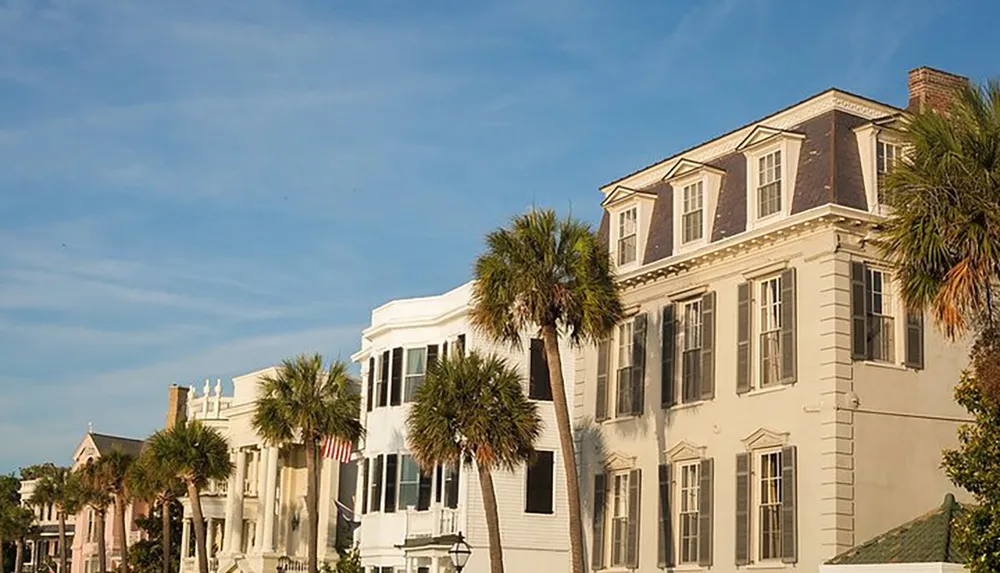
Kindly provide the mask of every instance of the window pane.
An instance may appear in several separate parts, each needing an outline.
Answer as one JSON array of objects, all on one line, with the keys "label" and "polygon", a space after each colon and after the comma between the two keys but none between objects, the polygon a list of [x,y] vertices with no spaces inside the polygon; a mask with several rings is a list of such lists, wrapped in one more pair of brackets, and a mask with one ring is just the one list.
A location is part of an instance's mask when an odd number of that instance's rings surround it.
[{"label": "window pane", "polygon": [[538,451],[535,461],[527,467],[526,494],[526,512],[548,514],[553,513],[553,486],[554,454],[550,451]]},{"label": "window pane", "polygon": [[759,456],[759,480],[760,490],[758,512],[759,540],[760,544],[759,551],[761,560],[775,559],[781,557],[781,452],[771,452]]},{"label": "window pane", "polygon": [[420,470],[418,466],[411,456],[403,455],[401,459],[398,496],[398,508],[401,510],[411,506],[417,506],[419,489]]}]

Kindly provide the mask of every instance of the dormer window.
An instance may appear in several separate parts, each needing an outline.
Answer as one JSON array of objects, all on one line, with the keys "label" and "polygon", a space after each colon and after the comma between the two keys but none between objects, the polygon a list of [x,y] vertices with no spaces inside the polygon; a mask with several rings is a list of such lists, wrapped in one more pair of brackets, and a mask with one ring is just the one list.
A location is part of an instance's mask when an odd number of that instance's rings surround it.
[{"label": "dormer window", "polygon": [[682,238],[683,244],[702,239],[704,235],[704,188],[703,181],[698,181],[683,187],[683,205]]},{"label": "dormer window", "polygon": [[879,205],[884,205],[885,177],[902,157],[903,149],[901,145],[878,138],[876,145],[876,149],[877,199]]},{"label": "dormer window", "polygon": [[782,211],[781,150],[779,149],[760,157],[758,161],[758,179],[757,196],[758,218],[764,218]]},{"label": "dormer window", "polygon": [[637,207],[632,207],[619,212],[618,237],[618,265],[622,266],[634,263],[637,259]]}]

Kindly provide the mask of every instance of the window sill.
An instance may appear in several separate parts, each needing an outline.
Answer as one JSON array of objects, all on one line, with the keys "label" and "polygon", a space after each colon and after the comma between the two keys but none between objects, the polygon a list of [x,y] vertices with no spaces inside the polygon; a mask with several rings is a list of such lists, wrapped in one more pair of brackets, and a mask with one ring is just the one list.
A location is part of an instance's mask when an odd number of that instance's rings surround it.
[{"label": "window sill", "polygon": [[901,371],[905,371],[909,369],[905,365],[896,363],[884,362],[871,360],[858,361],[863,364],[875,367]]},{"label": "window sill", "polygon": [[757,388],[753,389],[748,392],[744,393],[743,396],[751,397],[756,396],[768,394],[785,390],[785,389],[791,385],[787,384],[775,383],[777,384],[769,386],[765,388]]},{"label": "window sill", "polygon": [[695,563],[689,563],[685,564],[681,564],[665,568],[670,571],[678,572],[697,571],[701,571],[705,568]]},{"label": "window sill", "polygon": [[639,415],[624,415],[618,417],[610,418],[601,422],[603,424],[612,424],[622,422],[639,420],[642,417]]},{"label": "window sill", "polygon": [[709,402],[709,400],[698,400],[696,401],[676,404],[670,407],[666,410],[671,412],[692,409]]},{"label": "window sill", "polygon": [[751,570],[782,570],[791,568],[793,565],[778,561],[769,561],[763,562],[753,563],[743,566],[744,569]]}]

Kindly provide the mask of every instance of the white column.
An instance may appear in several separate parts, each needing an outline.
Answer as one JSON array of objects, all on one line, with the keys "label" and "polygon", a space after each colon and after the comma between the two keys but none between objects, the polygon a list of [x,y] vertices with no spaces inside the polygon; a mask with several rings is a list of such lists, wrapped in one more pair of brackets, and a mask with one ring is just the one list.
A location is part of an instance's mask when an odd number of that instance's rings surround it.
[{"label": "white column", "polygon": [[432,564],[431,569],[432,573],[441,573],[440,568],[439,558],[438,556],[434,556],[430,559],[432,559]]},{"label": "white column", "polygon": [[183,519],[181,546],[181,563],[183,567],[184,560],[188,557],[190,549],[189,544],[191,523],[191,519]]},{"label": "white column", "polygon": [[264,498],[263,512],[264,511],[261,549],[263,553],[274,553],[274,531],[277,479],[277,472],[279,452],[276,447],[269,446],[266,451],[266,474],[265,487],[263,492]]},{"label": "white column", "polygon": [[227,498],[226,519],[226,533],[224,537],[224,545],[223,552],[228,553],[240,553],[242,545],[242,532],[244,496],[244,482],[246,478],[247,462],[247,452],[243,450],[237,450],[235,457],[235,470],[232,482],[230,484]]}]

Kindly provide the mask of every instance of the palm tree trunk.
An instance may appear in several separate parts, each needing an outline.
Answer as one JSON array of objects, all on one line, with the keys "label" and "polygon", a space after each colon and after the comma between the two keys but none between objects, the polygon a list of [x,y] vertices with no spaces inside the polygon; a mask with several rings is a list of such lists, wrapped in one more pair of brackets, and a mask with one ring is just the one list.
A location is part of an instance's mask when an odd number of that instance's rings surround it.
[{"label": "palm tree trunk", "polygon": [[21,573],[23,566],[23,557],[24,543],[23,538],[18,538],[15,543],[16,548],[14,573]]},{"label": "palm tree trunk", "polygon": [[120,573],[128,573],[128,542],[127,535],[126,514],[125,501],[123,496],[115,496],[115,528],[117,537],[119,537],[120,549]]},{"label": "palm tree trunk", "polygon": [[315,439],[306,439],[307,488],[306,493],[306,500],[308,523],[308,542],[307,555],[308,573],[318,573],[318,525],[319,521],[317,487],[318,480],[317,445]]},{"label": "palm tree trunk", "polygon": [[162,573],[171,573],[171,537],[172,535],[170,513],[171,507],[169,498],[161,501],[161,524],[162,530],[161,534],[162,552]]},{"label": "palm tree trunk", "polygon": [[188,496],[191,503],[193,525],[195,533],[199,573],[208,573],[208,557],[206,543],[206,538],[205,525],[203,521],[202,510],[200,499],[200,492],[193,482],[187,482],[187,489]]},{"label": "palm tree trunk", "polygon": [[486,517],[489,545],[490,569],[491,573],[503,573],[504,571],[497,500],[490,469],[486,465],[477,463],[479,479]]},{"label": "palm tree trunk", "polygon": [[95,517],[96,541],[98,548],[98,563],[100,572],[105,573],[108,571],[107,566],[107,549],[105,539],[105,519],[106,509],[102,508],[95,512]]},{"label": "palm tree trunk", "polygon": [[65,510],[61,508],[58,513],[59,541],[59,549],[60,569],[59,573],[68,573],[68,554],[66,544],[66,514]]},{"label": "palm tree trunk", "polygon": [[569,512],[569,530],[572,564],[572,573],[584,573],[582,525],[579,480],[577,471],[574,441],[569,415],[565,388],[558,345],[558,333],[555,325],[543,325],[542,334],[549,372],[554,407],[566,480],[566,484]]}]

